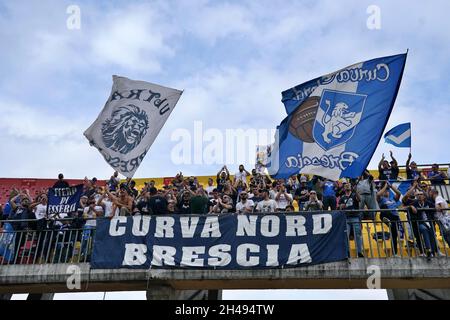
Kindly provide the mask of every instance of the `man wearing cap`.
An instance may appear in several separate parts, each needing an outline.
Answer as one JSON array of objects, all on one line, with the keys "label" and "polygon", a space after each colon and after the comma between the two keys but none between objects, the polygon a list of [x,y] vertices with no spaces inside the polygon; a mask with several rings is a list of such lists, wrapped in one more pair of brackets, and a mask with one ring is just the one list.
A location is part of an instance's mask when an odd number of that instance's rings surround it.
[{"label": "man wearing cap", "polygon": [[304,204],[308,201],[310,189],[307,184],[307,180],[306,176],[301,176],[300,179],[300,185],[296,190],[294,195],[294,199],[298,202],[299,211],[304,209]]},{"label": "man wearing cap", "polygon": [[323,210],[323,205],[322,201],[318,200],[317,194],[315,190],[311,190],[309,193],[309,200],[305,203],[304,210],[307,211],[316,211]]}]

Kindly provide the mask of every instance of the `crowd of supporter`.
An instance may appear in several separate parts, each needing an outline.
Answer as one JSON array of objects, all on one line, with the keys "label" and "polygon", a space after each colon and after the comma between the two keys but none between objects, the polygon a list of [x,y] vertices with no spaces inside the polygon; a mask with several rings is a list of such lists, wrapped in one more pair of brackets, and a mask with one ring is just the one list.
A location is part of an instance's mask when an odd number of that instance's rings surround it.
[{"label": "crowd of supporter", "polygon": [[[303,211],[341,210],[347,218],[349,236],[355,239],[358,256],[363,256],[361,219],[374,219],[376,211],[381,209],[380,218],[389,226],[392,237],[394,254],[397,253],[397,239],[405,235],[404,224],[400,224],[399,208],[405,208],[407,212],[409,235],[412,242],[417,243],[420,253],[429,257],[441,254],[436,245],[435,227],[437,223],[443,238],[450,246],[450,220],[446,210],[448,204],[434,187],[439,184],[443,184],[448,177],[435,164],[427,175],[420,171],[409,155],[406,165],[406,178],[412,180],[411,186],[404,196],[390,181],[400,179],[398,164],[391,151],[391,161],[387,161],[383,155],[378,168],[379,176],[375,178],[367,170],[358,179],[343,179],[335,181],[318,176],[294,175],[286,179],[276,180],[256,169],[248,171],[242,164],[232,177],[227,166],[223,166],[217,173],[216,179],[209,178],[207,185],[201,185],[195,176],[186,177],[180,171],[170,183],[158,188],[153,180],[147,182],[139,191],[134,180],[129,179],[121,183],[117,171],[111,176],[104,187],[97,185],[97,178],[85,178],[83,194],[77,212],[47,216],[47,190],[43,189],[35,195],[31,195],[28,190],[11,190],[9,200],[0,210],[2,220],[9,220],[15,230],[40,230],[68,228],[78,228],[91,229],[96,227],[96,218],[104,217],[109,218],[116,216],[180,214],[263,213]],[[61,173],[53,187],[63,188],[69,186]],[[370,209],[363,211],[358,209]]]}]

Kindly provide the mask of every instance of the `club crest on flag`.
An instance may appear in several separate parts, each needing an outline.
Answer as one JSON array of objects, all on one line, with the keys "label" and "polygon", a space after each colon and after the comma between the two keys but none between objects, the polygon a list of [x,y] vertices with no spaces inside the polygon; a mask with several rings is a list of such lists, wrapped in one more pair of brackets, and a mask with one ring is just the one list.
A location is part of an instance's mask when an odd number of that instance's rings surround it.
[{"label": "club crest on flag", "polygon": [[357,126],[361,119],[367,96],[368,95],[330,90],[325,89],[322,93],[312,131],[314,140],[322,149],[329,150],[345,143],[352,138]]}]

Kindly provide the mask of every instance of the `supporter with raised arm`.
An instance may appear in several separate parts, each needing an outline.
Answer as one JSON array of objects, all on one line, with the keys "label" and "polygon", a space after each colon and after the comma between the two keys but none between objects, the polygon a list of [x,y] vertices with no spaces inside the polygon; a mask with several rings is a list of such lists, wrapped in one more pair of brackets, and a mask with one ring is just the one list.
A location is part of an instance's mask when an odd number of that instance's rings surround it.
[{"label": "supporter with raised arm", "polygon": [[113,195],[107,188],[106,191],[108,195],[111,199],[113,203],[112,212],[115,212],[116,209],[119,209],[119,212],[120,216],[127,216],[131,215],[133,208],[133,198],[130,196],[128,188],[125,184],[121,184],[118,196]]},{"label": "supporter with raised arm", "polygon": [[45,229],[47,224],[46,218],[47,218],[47,194],[43,194],[38,197],[38,201],[33,203],[30,205],[30,209],[34,210],[34,215],[37,221],[36,222],[36,229],[37,231],[41,231]]},{"label": "supporter with raised arm", "polygon": [[[377,194],[378,202],[381,209],[390,210],[388,211],[381,211],[380,216],[382,220],[390,229],[393,251],[394,255],[396,255],[398,251],[397,245],[398,241],[398,232],[400,227],[402,231],[403,230],[399,224],[400,219],[398,211],[396,209],[402,204],[399,202],[401,195],[400,191],[394,186],[390,184],[389,181],[385,181],[383,186]],[[394,195],[392,199],[390,194],[390,190],[394,191]]]},{"label": "supporter with raised arm", "polygon": [[426,177],[418,170],[416,162],[412,161],[411,163],[410,161],[412,156],[410,152],[409,154],[406,163],[406,171],[407,179],[412,180],[417,179],[421,179],[419,178],[425,179]]},{"label": "supporter with raised arm", "polygon": [[394,152],[390,151],[390,155],[391,159],[390,164],[391,174],[389,178],[389,180],[398,180],[399,173],[399,169],[397,160],[394,158],[393,153]]},{"label": "supporter with raised arm", "polygon": [[311,190],[309,193],[309,200],[305,203],[304,210],[307,211],[318,211],[323,210],[323,202],[318,199],[317,194],[315,190]]},{"label": "supporter with raised arm", "polygon": [[382,157],[378,165],[379,176],[379,180],[389,180],[392,174],[392,170],[390,166],[388,161],[386,160],[385,159],[384,153],[383,152]]},{"label": "supporter with raised arm", "polygon": [[244,167],[245,166],[241,164],[240,166],[239,164],[239,171],[237,172],[236,173],[234,177],[234,182],[239,181],[241,181],[246,184],[247,182],[247,176],[251,176],[251,173],[247,171]]},{"label": "supporter with raised arm", "polygon": [[285,211],[286,207],[291,204],[292,204],[293,198],[291,194],[287,192],[287,191],[284,185],[283,184],[279,186],[279,191],[276,193],[275,198],[275,199],[277,206],[278,211]]},{"label": "supporter with raised arm", "polygon": [[216,180],[217,184],[217,188],[218,192],[222,192],[223,189],[225,185],[230,179],[230,175],[228,169],[226,165],[224,165],[219,171],[217,174]]},{"label": "supporter with raised arm", "polygon": [[362,241],[361,212],[349,211],[352,210],[358,210],[359,206],[360,198],[356,190],[352,190],[351,184],[347,182],[343,183],[344,194],[340,197],[339,202],[339,208],[344,211],[346,215],[347,225],[347,236],[349,237],[352,230],[356,244],[357,252],[358,257],[364,257],[363,250]]},{"label": "supporter with raised arm", "polygon": [[[28,190],[26,190],[11,198],[10,202],[12,209],[12,213],[9,218],[9,220],[24,220],[35,219],[35,216],[30,207],[32,200]],[[20,221],[22,222],[12,223],[14,230],[24,230],[29,229],[34,227],[33,223],[26,221]],[[16,203],[19,202],[19,204]]]},{"label": "supporter with raised arm", "polygon": [[[119,215],[118,209],[116,209],[114,213],[113,210],[113,203],[111,198],[106,191],[100,196],[100,197],[97,201],[97,205],[98,205],[103,207],[104,216],[108,218],[112,218]],[[113,195],[116,193],[112,192],[110,193]]]},{"label": "supporter with raised arm", "polygon": [[239,196],[239,195],[242,191],[246,191],[247,189],[247,184],[243,180],[237,179],[239,180],[236,180],[233,186],[236,191],[237,195],[238,198]]},{"label": "supporter with raised arm", "polygon": [[266,213],[271,213],[276,212],[277,208],[277,204],[275,200],[271,199],[270,200],[269,191],[266,189],[262,191],[263,196],[263,200],[259,201],[257,205],[256,210],[257,212]]}]

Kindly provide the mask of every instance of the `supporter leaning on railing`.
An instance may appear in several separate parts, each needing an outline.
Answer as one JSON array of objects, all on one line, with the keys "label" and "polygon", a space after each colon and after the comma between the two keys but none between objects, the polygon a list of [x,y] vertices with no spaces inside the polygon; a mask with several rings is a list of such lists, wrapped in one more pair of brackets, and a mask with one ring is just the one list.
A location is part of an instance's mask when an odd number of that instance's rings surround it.
[{"label": "supporter leaning on railing", "polygon": [[[269,177],[254,170],[249,173],[242,165],[232,181],[228,169],[225,165],[217,175],[217,187],[210,180],[206,191],[195,177],[183,177],[181,172],[173,179],[172,183],[161,190],[156,189],[154,181],[146,183],[140,194],[135,188],[134,181],[130,180],[117,186],[117,174],[112,176],[108,185],[104,190],[96,185],[96,179],[85,179],[84,196],[81,198],[78,211],[61,216],[48,216],[48,224],[43,222],[43,215],[46,210],[46,189],[33,200],[29,192],[12,190],[12,196],[4,209],[16,230],[25,230],[35,226],[36,222],[20,222],[16,219],[30,218],[38,218],[38,222],[51,229],[66,228],[76,225],[87,230],[93,227],[85,220],[91,217],[104,216],[109,218],[119,215],[128,216],[138,214],[191,214],[237,212],[247,213],[260,212],[294,211],[293,204],[296,200],[300,211],[320,210],[324,209],[324,199],[328,208],[332,208],[337,204],[341,210],[345,209],[349,223],[354,225],[365,219],[373,220],[380,206],[388,208],[386,212],[381,214],[381,218],[389,227],[393,238],[399,232],[403,231],[397,219],[399,205],[398,200],[391,203],[386,189],[392,189],[398,198],[393,182],[376,181],[367,169],[360,178],[333,182],[317,176],[310,178],[300,174],[289,178],[271,181]],[[411,162],[409,157],[407,163],[407,176],[415,178],[409,192],[403,199],[403,205],[409,208],[407,228],[412,230],[407,233],[418,241],[423,237],[433,238],[431,231],[415,223],[413,210],[419,205],[415,196],[420,197],[420,190],[428,199],[430,208],[437,207],[438,213],[435,218],[444,239],[449,243],[449,236],[447,232],[449,215],[445,213],[446,203],[436,190],[432,189],[418,169],[415,163]],[[395,177],[398,168],[396,160],[391,153],[391,163],[383,159],[380,163],[380,178]],[[431,183],[437,187],[444,177],[435,164],[428,176]],[[352,209],[367,209],[359,219],[349,213],[349,208],[342,199],[346,200],[352,196]],[[51,222],[56,218],[76,218],[75,222]],[[62,186],[66,184],[61,173],[55,185]],[[433,255],[433,244],[430,239],[426,247]],[[243,180],[244,176],[250,175],[249,179]],[[396,243],[393,251],[397,251]],[[360,235],[356,235],[357,242]]]}]

